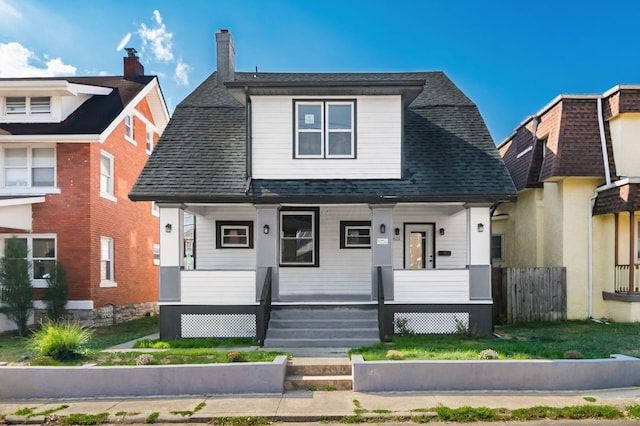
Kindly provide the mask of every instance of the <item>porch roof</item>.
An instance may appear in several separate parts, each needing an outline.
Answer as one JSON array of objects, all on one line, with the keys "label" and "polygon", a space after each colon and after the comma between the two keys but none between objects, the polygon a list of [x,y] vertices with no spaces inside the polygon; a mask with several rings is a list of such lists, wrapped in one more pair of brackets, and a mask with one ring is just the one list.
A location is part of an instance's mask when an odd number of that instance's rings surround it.
[{"label": "porch roof", "polygon": [[640,184],[634,183],[630,183],[605,190],[599,193],[596,199],[593,211],[593,215],[598,215],[623,212],[640,211]]}]

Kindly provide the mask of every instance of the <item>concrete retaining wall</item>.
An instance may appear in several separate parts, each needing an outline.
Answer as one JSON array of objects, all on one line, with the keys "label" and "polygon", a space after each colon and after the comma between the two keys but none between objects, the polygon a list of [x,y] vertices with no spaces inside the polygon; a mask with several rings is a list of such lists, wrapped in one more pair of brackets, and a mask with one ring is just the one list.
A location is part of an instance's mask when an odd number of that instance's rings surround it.
[{"label": "concrete retaining wall", "polygon": [[205,394],[279,393],[283,393],[287,360],[286,356],[277,356],[272,363],[244,363],[160,366],[76,367],[14,367],[8,366],[0,367],[0,398],[45,398],[146,396],[169,395]]},{"label": "concrete retaining wall", "polygon": [[361,355],[354,355],[352,359],[353,369],[353,390],[361,392],[406,391],[493,390],[580,390],[614,388],[640,386],[640,359],[621,355],[612,355],[612,359],[580,360],[516,360],[448,361],[375,361],[365,362]]}]

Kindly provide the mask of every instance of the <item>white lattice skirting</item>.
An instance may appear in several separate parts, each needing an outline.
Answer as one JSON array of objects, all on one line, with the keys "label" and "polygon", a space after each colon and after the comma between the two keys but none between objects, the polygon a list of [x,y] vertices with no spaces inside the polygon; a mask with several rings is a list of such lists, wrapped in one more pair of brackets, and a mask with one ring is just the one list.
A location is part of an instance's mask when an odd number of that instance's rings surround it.
[{"label": "white lattice skirting", "polygon": [[468,329],[469,325],[469,313],[465,312],[445,312],[429,313],[409,312],[405,313],[399,312],[394,314],[394,333],[399,334],[403,326],[417,334],[452,334],[460,331],[460,327]]},{"label": "white lattice skirting", "polygon": [[246,337],[255,338],[257,334],[256,327],[256,316],[253,314],[181,314],[181,338],[228,337]]}]

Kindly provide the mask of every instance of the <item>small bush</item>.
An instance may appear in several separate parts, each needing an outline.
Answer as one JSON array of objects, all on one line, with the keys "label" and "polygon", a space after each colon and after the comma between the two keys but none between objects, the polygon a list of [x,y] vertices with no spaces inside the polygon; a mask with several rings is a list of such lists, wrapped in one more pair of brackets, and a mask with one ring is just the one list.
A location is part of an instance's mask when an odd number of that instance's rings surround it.
[{"label": "small bush", "polygon": [[494,360],[499,359],[499,354],[495,350],[489,349],[485,349],[479,353],[478,358],[482,360]]},{"label": "small bush", "polygon": [[62,361],[77,358],[82,355],[82,352],[92,336],[93,332],[75,321],[52,321],[50,322],[41,322],[39,330],[35,331],[28,345],[40,355],[49,356],[55,360]]},{"label": "small bush", "polygon": [[583,359],[584,357],[584,355],[580,352],[576,350],[569,350],[564,352],[564,358],[567,359]]},{"label": "small bush", "polygon": [[395,318],[393,322],[394,330],[396,330],[396,334],[400,336],[410,336],[415,334],[414,330],[410,327],[409,322],[410,322],[409,318],[403,317]]},{"label": "small bush", "polygon": [[141,354],[143,355],[139,355],[136,359],[136,365],[140,366],[141,365],[151,365],[156,364],[156,361],[154,357],[150,354]]},{"label": "small bush", "polygon": [[404,360],[405,358],[404,354],[402,352],[395,350],[388,350],[386,354],[386,358],[392,360]]},{"label": "small bush", "polygon": [[240,352],[234,351],[227,353],[227,358],[229,362],[241,362],[244,360],[243,356]]}]

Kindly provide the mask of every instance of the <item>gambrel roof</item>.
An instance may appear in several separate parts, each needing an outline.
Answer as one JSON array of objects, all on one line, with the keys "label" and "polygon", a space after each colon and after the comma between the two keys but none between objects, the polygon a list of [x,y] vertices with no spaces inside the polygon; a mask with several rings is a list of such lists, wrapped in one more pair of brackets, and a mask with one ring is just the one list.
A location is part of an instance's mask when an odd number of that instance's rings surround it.
[{"label": "gambrel roof", "polygon": [[[172,202],[252,202],[256,203],[287,202],[351,202],[438,201],[497,202],[515,196],[515,188],[476,105],[442,72],[364,73],[235,73],[235,79],[219,87],[215,72],[177,106],[169,123],[130,194],[130,199]],[[256,94],[294,94],[300,96],[310,94],[381,94],[402,91],[406,102],[403,114],[403,159],[401,179],[289,179],[285,180],[247,179],[246,170],[247,111],[239,95],[240,91]]]}]

